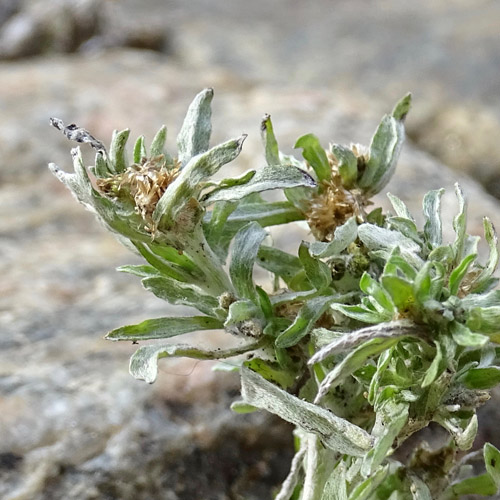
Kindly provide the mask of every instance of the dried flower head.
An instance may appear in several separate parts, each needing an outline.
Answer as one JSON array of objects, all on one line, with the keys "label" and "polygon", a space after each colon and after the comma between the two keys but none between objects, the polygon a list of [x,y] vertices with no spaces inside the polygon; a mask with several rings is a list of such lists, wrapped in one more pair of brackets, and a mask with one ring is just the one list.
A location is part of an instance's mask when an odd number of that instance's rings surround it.
[{"label": "dried flower head", "polygon": [[[352,215],[363,216],[363,207],[370,203],[355,189],[347,189],[344,185],[339,170],[339,159],[329,150],[327,156],[331,171],[330,179],[321,183],[317,194],[311,198],[306,215],[308,223],[315,238],[321,241],[330,241],[336,228],[345,223]],[[358,160],[358,171],[363,171],[367,160],[367,149],[359,144],[351,144],[350,148]]]},{"label": "dried flower head", "polygon": [[174,160],[172,164],[167,164],[164,154],[150,158],[143,158],[140,163],[132,164],[122,173],[106,178],[96,179],[97,186],[102,193],[115,199],[129,199],[133,201],[136,211],[143,218],[146,223],[145,229],[154,234],[155,229],[152,219],[152,215],[158,202],[168,187],[178,175],[180,170],[180,163]]}]

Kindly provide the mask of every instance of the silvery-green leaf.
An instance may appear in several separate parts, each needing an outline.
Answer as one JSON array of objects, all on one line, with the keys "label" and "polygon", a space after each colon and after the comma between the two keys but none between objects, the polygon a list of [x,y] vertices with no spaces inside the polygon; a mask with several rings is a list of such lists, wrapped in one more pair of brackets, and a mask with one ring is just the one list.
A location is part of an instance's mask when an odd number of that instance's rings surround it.
[{"label": "silvery-green leaf", "polygon": [[281,348],[290,347],[294,345],[298,342],[314,328],[315,324],[333,301],[338,300],[338,297],[330,294],[326,296],[320,296],[307,300],[298,313],[292,325],[280,334],[276,340],[276,346]]},{"label": "silvery-green leaf", "polygon": [[135,325],[124,326],[116,329],[108,333],[104,338],[115,341],[119,340],[136,341],[169,338],[187,333],[196,331],[221,329],[223,326],[222,322],[212,317],[204,316],[195,316],[191,317],[167,317],[147,320]]},{"label": "silvery-green leaf", "polygon": [[314,354],[309,361],[310,364],[321,362],[330,356],[346,351],[350,351],[362,344],[372,339],[377,338],[385,339],[390,338],[400,338],[409,336],[418,338],[424,334],[424,330],[422,326],[418,325],[411,321],[407,320],[400,320],[383,323],[349,332],[337,338]]},{"label": "silvery-green leaf", "polygon": [[386,193],[395,211],[397,216],[403,218],[410,220],[414,222],[415,220],[404,202],[399,198],[391,193]]},{"label": "silvery-green leaf", "polygon": [[96,152],[95,163],[95,167],[94,172],[97,178],[104,178],[109,177],[112,173],[109,167],[108,162],[104,155],[102,151]]},{"label": "silvery-green leaf", "polygon": [[494,290],[487,293],[472,293],[468,295],[461,299],[461,306],[466,309],[471,309],[477,307],[485,308],[500,305],[500,290]]},{"label": "silvery-green leaf", "polygon": [[158,297],[169,302],[173,305],[180,304],[190,306],[195,308],[207,315],[214,316],[216,310],[219,306],[217,298],[206,294],[201,288],[193,284],[185,283],[180,282],[172,278],[166,276],[146,278],[142,280],[143,286],[148,290]]},{"label": "silvery-green leaf", "polygon": [[423,388],[427,387],[433,383],[440,374],[445,367],[443,361],[443,354],[440,343],[435,341],[436,350],[434,358],[432,362],[426,372],[421,384],[422,389]]},{"label": "silvery-green leaf", "polygon": [[214,252],[223,263],[225,263],[229,247],[229,242],[239,229],[242,226],[234,224],[235,228],[230,237],[226,237],[226,223],[228,218],[237,207],[237,203],[233,202],[221,202],[215,204],[211,212],[207,213],[205,217],[204,232],[207,241]]},{"label": "silvery-green leaf", "polygon": [[500,488],[500,451],[496,447],[489,443],[485,443],[483,451],[484,455],[484,460],[487,472],[493,480],[497,488]]},{"label": "silvery-green leaf", "polygon": [[244,362],[242,365],[257,373],[262,377],[278,385],[285,390],[292,386],[296,381],[296,372],[282,367],[279,363],[266,360],[257,357],[253,357],[252,359]]},{"label": "silvery-green leaf", "polygon": [[398,276],[404,275],[409,281],[416,279],[417,273],[417,269],[406,261],[404,257],[401,256],[399,247],[396,246],[392,251],[389,258],[384,266],[383,275],[387,276],[391,275]]},{"label": "silvery-green leaf", "polygon": [[392,319],[392,315],[386,313],[382,313],[377,311],[373,311],[361,305],[349,305],[333,303],[330,307],[336,311],[338,311],[349,318],[355,319],[355,320],[367,323],[382,323],[391,319]]},{"label": "silvery-green leaf", "polygon": [[253,193],[277,189],[293,188],[300,186],[312,188],[316,186],[316,184],[309,174],[302,170],[290,165],[269,165],[257,171],[255,175],[245,184],[219,188],[205,197],[205,201],[209,203],[220,201],[229,201],[241,199]]},{"label": "silvery-green leaf", "polygon": [[494,366],[482,368],[473,368],[467,371],[462,380],[465,386],[470,389],[484,390],[491,389],[499,384],[500,384],[500,367]]},{"label": "silvery-green leaf", "polygon": [[[185,282],[193,281],[197,277],[195,271],[197,270],[189,264],[193,264],[184,256],[178,256],[190,262],[185,265],[182,261],[178,262],[167,259],[164,255],[160,255],[151,248],[159,249],[151,244],[136,242],[133,244],[147,262],[163,275],[178,281]],[[201,279],[202,274],[198,275]]]},{"label": "silvery-green leaf", "polygon": [[167,129],[164,124],[158,131],[152,141],[150,148],[150,156],[153,158],[160,155],[164,154],[164,150],[167,134]]},{"label": "silvery-green leaf", "polygon": [[376,409],[376,417],[374,426],[371,432],[375,439],[373,449],[369,450],[364,459],[361,471],[365,477],[370,477],[386,458],[395,440],[408,421],[409,404],[405,403],[398,403],[393,400],[388,400]]},{"label": "silvery-green leaf", "polygon": [[261,124],[261,135],[265,150],[265,155],[266,161],[268,165],[277,165],[281,163],[278,145],[274,133],[270,115],[266,114],[263,118]]},{"label": "silvery-green leaf", "polygon": [[141,135],[136,141],[133,152],[133,159],[134,163],[139,164],[141,161],[141,159],[147,157],[147,153],[144,140],[145,139],[143,135]]},{"label": "silvery-green leaf", "polygon": [[178,212],[182,211],[187,201],[197,194],[201,188],[201,183],[213,175],[225,164],[233,160],[239,155],[241,148],[246,136],[228,141],[216,146],[208,151],[191,158],[181,171],[178,177],[170,185],[158,202],[153,214],[153,221],[158,224],[165,220],[165,226],[169,227],[175,219]]},{"label": "silvery-green leaf", "polygon": [[180,131],[177,137],[178,158],[183,166],[193,157],[208,150],[211,132],[211,103],[213,96],[213,89],[207,88],[200,92],[194,99],[190,105]]},{"label": "silvery-green leaf", "polygon": [[466,326],[456,321],[453,321],[450,326],[450,330],[453,340],[459,345],[466,347],[483,347],[489,342],[489,338],[486,336],[478,333],[474,333]]},{"label": "silvery-green leaf", "polygon": [[274,500],[290,500],[294,492],[295,488],[301,479],[303,475],[303,464],[306,451],[305,447],[301,446],[300,448],[294,456],[291,465],[290,471],[285,480],[282,484],[280,490],[276,496]]},{"label": "silvery-green leaf", "polygon": [[485,238],[488,244],[490,253],[485,269],[481,273],[475,281],[473,291],[476,293],[480,292],[486,289],[489,283],[491,278],[497,267],[499,259],[498,242],[497,234],[493,225],[489,218],[485,217],[483,221],[484,230],[485,234]]},{"label": "silvery-green leaf", "polygon": [[307,300],[319,294],[316,290],[309,290],[307,291],[286,292],[273,295],[270,297],[271,303],[275,306],[287,303],[305,300]]},{"label": "silvery-green leaf", "polygon": [[313,169],[316,174],[318,181],[330,180],[331,176],[331,168],[325,151],[322,147],[317,137],[312,134],[307,134],[298,138],[293,148],[302,148],[303,150],[302,154],[305,159]]},{"label": "silvery-green leaf", "polygon": [[343,419],[324,409],[300,399],[279,388],[256,373],[246,368],[242,368],[242,396],[247,403],[275,414],[304,430],[319,436],[325,446],[335,451],[355,456],[362,456],[372,445],[372,439],[368,433],[359,427]]},{"label": "silvery-green leaf", "polygon": [[332,144],[330,147],[338,162],[338,169],[344,186],[349,189],[354,186],[358,176],[358,165],[357,167],[358,160],[350,148],[336,144]]},{"label": "silvery-green leaf", "polygon": [[276,202],[249,203],[238,206],[235,211],[230,214],[227,221],[229,227],[235,224],[242,224],[254,221],[258,222],[263,227],[284,224],[299,220],[303,220],[303,214],[298,210],[288,201],[280,201]]},{"label": "silvery-green leaf", "polygon": [[251,222],[242,228],[235,237],[232,252],[232,256],[229,271],[233,284],[238,294],[242,298],[247,298],[258,304],[258,300],[253,279],[253,268],[261,244],[268,234],[257,222]]},{"label": "silvery-green leaf", "polygon": [[71,150],[75,172],[74,174],[70,174],[63,171],[53,163],[49,164],[49,168],[58,179],[69,188],[78,201],[82,204],[90,211],[97,214],[102,221],[106,224],[111,231],[118,233],[119,239],[123,236],[130,239],[138,241],[150,241],[152,237],[144,231],[141,217],[132,210],[128,211],[119,208],[110,200],[100,195],[93,187],[82,159],[80,148],[76,148]]},{"label": "silvery-green leaf", "polygon": [[397,104],[393,115],[388,115],[384,116],[371,141],[369,157],[365,170],[358,184],[367,194],[376,194],[388,183],[394,172],[404,140],[405,133],[403,120],[409,108],[411,98],[408,94]]},{"label": "silvery-green leaf", "polygon": [[460,284],[467,273],[471,264],[473,263],[476,258],[476,254],[471,254],[464,258],[458,265],[451,273],[449,279],[449,290],[451,295],[457,295],[459,290]]},{"label": "silvery-green leaf", "polygon": [[323,498],[330,500],[350,500],[351,496],[347,494],[346,468],[343,462],[339,462],[335,467],[333,471],[327,481],[324,488],[323,494]]},{"label": "silvery-green leaf", "polygon": [[374,338],[366,342],[349,353],[325,378],[321,383],[315,401],[317,403],[334,387],[338,385],[348,376],[365,364],[366,360],[385,351],[400,341],[399,337],[391,337],[387,338]]},{"label": "silvery-green leaf", "polygon": [[360,289],[375,300],[375,306],[377,310],[384,313],[387,312],[391,314],[395,314],[396,310],[391,297],[378,281],[373,278],[366,272],[364,272],[359,282]]},{"label": "silvery-green leaf", "polygon": [[122,272],[128,273],[142,278],[151,277],[155,277],[160,275],[160,273],[155,267],[146,265],[125,265],[117,268],[117,271]]},{"label": "silvery-green leaf", "polygon": [[309,249],[309,243],[302,241],[299,247],[299,258],[306,273],[306,275],[311,284],[319,291],[328,286],[332,280],[332,272],[328,265],[318,259],[311,256]]},{"label": "silvery-green leaf", "polygon": [[130,134],[130,129],[126,129],[121,131],[113,131],[110,147],[109,157],[111,164],[111,168],[114,173],[121,173],[129,166],[127,161],[126,152],[125,146]]},{"label": "silvery-green leaf", "polygon": [[254,342],[223,350],[207,350],[183,344],[153,345],[148,345],[141,347],[134,353],[130,359],[129,370],[132,376],[137,379],[152,383],[156,380],[158,369],[157,363],[159,359],[166,357],[186,357],[201,360],[207,360],[224,359],[240,355],[253,350],[259,347],[259,342]]},{"label": "silvery-green leaf", "polygon": [[414,241],[420,246],[424,245],[422,239],[420,236],[415,222],[409,219],[400,217],[388,217],[387,220],[390,226],[390,228],[398,231],[407,237]]},{"label": "silvery-green leaf", "polygon": [[261,245],[257,258],[257,264],[261,267],[279,276],[287,283],[303,270],[303,268],[298,257],[289,254],[283,251],[273,247]]},{"label": "silvery-green leaf", "polygon": [[455,190],[459,205],[459,213],[455,217],[453,221],[453,225],[456,235],[453,245],[455,260],[457,264],[462,260],[463,256],[464,247],[467,235],[466,232],[467,204],[466,200],[464,197],[463,192],[458,183],[455,186]]},{"label": "silvery-green leaf", "polygon": [[387,253],[387,258],[394,249],[398,248],[402,256],[412,265],[419,268],[424,264],[418,254],[421,248],[414,241],[406,237],[399,232],[379,227],[368,223],[365,223],[358,226],[358,236],[369,250],[376,251],[381,250]]},{"label": "silvery-green leaf", "polygon": [[442,226],[440,209],[441,199],[445,189],[429,191],[424,197],[423,202],[423,211],[425,220],[424,229],[424,235],[432,248],[438,248],[442,243]]},{"label": "silvery-green leaf", "polygon": [[392,116],[397,120],[405,120],[406,117],[411,107],[412,99],[412,94],[408,92],[405,96],[398,101],[392,111]]},{"label": "silvery-green leaf", "polygon": [[396,308],[400,310],[404,310],[413,303],[415,299],[414,295],[413,284],[409,281],[401,277],[389,275],[391,276],[382,276],[381,281],[384,288],[389,294]]},{"label": "silvery-green leaf", "polygon": [[357,236],[358,225],[355,217],[351,217],[342,225],[336,228],[334,232],[334,236],[332,241],[328,243],[320,242],[315,242],[311,243],[310,248],[311,255],[321,258],[332,257],[330,256],[338,255],[347,248],[350,244],[356,240]]}]

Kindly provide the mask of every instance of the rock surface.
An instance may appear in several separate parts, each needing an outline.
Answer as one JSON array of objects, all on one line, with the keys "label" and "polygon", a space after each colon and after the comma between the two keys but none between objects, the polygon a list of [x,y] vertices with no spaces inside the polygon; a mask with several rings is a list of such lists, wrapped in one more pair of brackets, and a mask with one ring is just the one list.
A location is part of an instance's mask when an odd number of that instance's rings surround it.
[{"label": "rock surface", "polygon": [[[408,88],[415,88],[414,78],[425,71],[426,81],[418,84],[415,108],[407,122],[411,137],[440,156],[442,129],[449,135],[463,107],[452,95],[450,107],[438,106],[444,90],[431,92],[448,51],[446,47],[430,61],[430,46],[453,39],[461,25],[464,39],[478,42],[494,37],[485,19],[483,31],[475,23],[464,24],[472,9],[460,2],[436,2],[413,15],[417,27],[429,22],[430,45],[425,45],[417,28],[402,24],[413,36],[399,39],[397,53],[381,42],[370,47],[370,35],[388,36],[383,13],[375,13],[367,2],[338,2],[311,39],[302,33],[300,23],[309,15],[312,23],[321,18],[321,8],[295,2],[279,20],[279,11],[266,8],[263,2],[233,2],[226,7],[209,9],[206,1],[185,2],[182,11],[179,1],[172,2],[164,25],[176,27],[174,41],[177,57],[168,59],[152,52],[126,50],[0,63],[0,214],[0,456],[0,497],[10,500],[93,499],[271,499],[271,490],[286,474],[292,446],[288,427],[263,414],[240,417],[229,412],[228,403],[237,397],[238,381],[233,374],[211,373],[209,364],[184,361],[162,362],[158,381],[150,387],[129,377],[126,367],[135,346],[105,342],[101,336],[113,327],[171,313],[171,307],[142,290],[136,278],[114,272],[116,266],[134,262],[134,257],[105,232],[45,168],[50,160],[70,170],[69,142],[47,124],[49,115],[77,123],[107,143],[113,128],[131,127],[133,136],[144,134],[150,139],[162,123],[167,123],[171,148],[186,108],[195,93],[205,86],[215,86],[213,143],[249,132],[242,155],[234,165],[239,172],[264,162],[259,137],[260,117],[270,112],[281,148],[289,152],[297,136],[312,131],[324,141],[367,143],[379,119]],[[449,222],[456,210],[452,185],[458,179],[470,201],[469,225],[472,233],[482,234],[482,216],[488,214],[500,228],[500,205],[464,172],[458,175],[410,141],[405,147],[399,169],[388,189],[405,200],[416,215],[425,190],[445,186],[444,211]],[[446,83],[462,72],[463,79],[453,92],[473,98],[465,61],[456,66],[453,59],[442,67]],[[492,161],[500,158],[494,142],[496,107],[492,104],[491,121],[485,120]],[[153,1],[149,11],[128,5],[137,20],[166,13]],[[425,55],[406,73],[399,70],[416,46]],[[432,25],[432,8],[451,18],[449,26]],[[207,334],[195,337],[208,346],[221,341],[220,336]],[[374,24],[368,32],[358,25],[360,5],[365,19]],[[326,48],[317,57],[306,57],[312,43]],[[481,3],[492,20],[496,8],[493,2]],[[400,20],[395,1],[388,1],[385,8]],[[495,403],[490,401],[488,422],[497,419]],[[238,19],[243,31],[221,28]],[[233,33],[232,45],[239,53],[226,51],[228,33]],[[277,237],[293,247],[290,235],[277,231]],[[460,133],[465,138],[472,128],[466,118]],[[484,78],[494,78],[499,67],[489,67]],[[333,44],[337,39],[359,41],[359,47],[347,43]],[[269,43],[276,30],[281,33],[276,44]],[[488,96],[485,85],[476,91]],[[453,153],[445,159],[453,164]]]}]

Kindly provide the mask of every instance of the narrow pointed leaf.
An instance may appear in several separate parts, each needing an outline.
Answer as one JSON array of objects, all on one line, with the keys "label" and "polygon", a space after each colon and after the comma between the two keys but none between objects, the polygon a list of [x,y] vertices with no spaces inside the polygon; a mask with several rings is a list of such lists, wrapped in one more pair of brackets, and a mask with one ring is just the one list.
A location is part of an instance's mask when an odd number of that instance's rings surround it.
[{"label": "narrow pointed leaf", "polygon": [[490,252],[488,261],[485,268],[474,283],[474,292],[478,293],[487,288],[491,278],[497,267],[499,261],[498,238],[494,227],[489,218],[485,217],[483,220],[485,238],[489,246],[489,250]]},{"label": "narrow pointed leaf", "polygon": [[382,309],[382,311],[394,314],[396,311],[395,307],[390,295],[387,292],[381,285],[366,272],[362,276],[360,280],[360,289],[368,295],[371,296]]},{"label": "narrow pointed leaf", "polygon": [[222,350],[206,350],[183,344],[170,344],[161,346],[157,345],[149,345],[141,347],[134,353],[130,359],[129,370],[132,376],[137,379],[152,383],[156,380],[158,369],[157,363],[159,359],[166,357],[186,357],[201,360],[207,360],[224,359],[240,355],[260,347],[258,342],[244,344],[233,348]]},{"label": "narrow pointed leaf", "polygon": [[126,143],[129,137],[130,133],[130,129],[126,129],[121,131],[114,131],[112,137],[109,156],[110,156],[111,166],[112,170],[116,173],[121,173],[129,166],[127,161],[126,154]]},{"label": "narrow pointed leaf", "polygon": [[376,194],[388,183],[394,172],[404,140],[404,125],[403,120],[409,108],[410,100],[409,96],[405,96],[405,98],[397,104],[393,115],[388,115],[384,116],[371,141],[369,158],[364,172],[358,184],[367,194]]},{"label": "narrow pointed leaf", "polygon": [[408,320],[400,320],[386,323],[382,323],[343,334],[332,342],[322,348],[311,357],[309,364],[317,363],[325,360],[330,356],[343,352],[352,350],[362,344],[372,339],[377,338],[385,339],[392,338],[413,337],[417,338],[425,335],[425,331],[423,327]]},{"label": "narrow pointed leaf", "polygon": [[141,161],[141,159],[147,157],[147,154],[144,140],[144,136],[142,134],[137,140],[134,147],[133,155],[133,159],[134,163],[139,164]]},{"label": "narrow pointed leaf", "polygon": [[338,385],[347,377],[364,365],[367,359],[379,354],[388,349],[399,342],[400,338],[375,338],[368,341],[349,353],[325,378],[322,382],[319,388],[315,403],[317,403],[327,394],[329,390]]},{"label": "narrow pointed leaf", "polygon": [[279,150],[277,142],[274,133],[270,115],[266,114],[263,118],[261,124],[261,135],[265,150],[265,155],[266,161],[268,165],[278,165],[281,163],[279,154]]},{"label": "narrow pointed leaf", "polygon": [[253,193],[261,192],[270,190],[291,188],[300,186],[312,188],[316,186],[316,184],[309,174],[302,170],[289,165],[271,165],[258,170],[246,184],[223,187],[216,190],[205,197],[205,201],[210,203],[218,201],[231,201],[241,199]]},{"label": "narrow pointed leaf", "polygon": [[309,251],[309,244],[303,241],[299,248],[299,258],[306,273],[306,275],[311,284],[319,291],[323,289],[331,283],[332,279],[332,273],[328,265],[316,258],[312,257]]},{"label": "narrow pointed leaf", "polygon": [[166,276],[159,277],[145,278],[142,282],[144,287],[158,297],[169,302],[170,304],[175,305],[180,304],[194,307],[205,314],[213,316],[215,310],[220,306],[216,298],[206,294],[197,286],[193,284],[183,283]]},{"label": "narrow pointed leaf", "polygon": [[254,303],[258,303],[258,298],[253,280],[253,267],[258,254],[259,248],[262,242],[267,237],[267,233],[257,222],[251,222],[242,228],[236,235],[232,252],[232,257],[229,272],[234,286],[240,297],[251,299]]},{"label": "narrow pointed leaf", "polygon": [[189,200],[201,190],[201,182],[209,178],[213,175],[225,164],[233,160],[239,155],[243,143],[246,136],[228,141],[215,147],[204,153],[194,157],[185,165],[180,174],[168,188],[158,202],[153,215],[154,222],[158,224],[164,220],[167,227],[171,225],[177,213],[182,211]]},{"label": "narrow pointed leaf", "polygon": [[443,363],[443,355],[440,343],[435,341],[436,351],[435,356],[431,364],[427,370],[421,385],[422,389],[423,388],[427,387],[433,383],[440,374],[442,369],[444,368]]},{"label": "narrow pointed leaf", "polygon": [[455,263],[458,264],[462,260],[465,243],[467,235],[466,232],[467,204],[461,188],[458,183],[455,186],[455,190],[459,205],[459,213],[455,217],[453,221],[453,225],[456,235],[453,245]]},{"label": "narrow pointed leaf", "polygon": [[347,188],[353,187],[358,177],[358,165],[357,167],[358,160],[350,148],[336,144],[331,144],[331,151],[337,159],[339,172],[342,179],[342,183]]},{"label": "narrow pointed leaf", "polygon": [[178,154],[179,160],[184,165],[193,157],[208,150],[211,132],[211,102],[213,98],[213,89],[207,88],[200,92],[194,99],[190,105],[177,139]]},{"label": "narrow pointed leaf", "polygon": [[404,202],[400,198],[390,193],[386,193],[395,211],[397,216],[413,221],[415,220]]},{"label": "narrow pointed leaf", "polygon": [[275,414],[304,430],[319,436],[324,445],[332,450],[356,456],[362,456],[372,445],[372,438],[362,429],[316,405],[304,401],[286,392],[247,368],[242,368],[242,396],[247,403]]},{"label": "narrow pointed leaf", "polygon": [[325,151],[320,144],[319,140],[314,134],[308,134],[299,138],[295,143],[294,148],[303,148],[303,156],[313,169],[315,171],[318,181],[329,180],[331,176],[331,168]]},{"label": "narrow pointed leaf", "polygon": [[358,233],[358,225],[355,217],[350,217],[347,222],[335,229],[333,240],[329,243],[319,242],[315,242],[311,243],[310,248],[311,255],[322,258],[330,257],[336,255],[338,255],[342,252],[352,243],[356,240]]},{"label": "narrow pointed leaf", "polygon": [[94,171],[97,178],[105,178],[111,176],[111,171],[108,165],[108,161],[105,158],[103,153],[100,151],[96,153],[95,162],[95,169]]},{"label": "narrow pointed leaf", "polygon": [[150,156],[154,158],[154,157],[159,155],[164,154],[164,150],[167,134],[167,129],[165,125],[162,126],[158,131],[153,139],[150,149]]},{"label": "narrow pointed leaf", "polygon": [[309,299],[300,310],[292,325],[279,335],[279,336],[276,340],[276,346],[281,348],[290,347],[294,345],[298,342],[314,328],[315,324],[327,309],[331,302],[339,299],[335,296],[329,295],[327,296],[321,296]]},{"label": "narrow pointed leaf", "polygon": [[304,270],[298,257],[289,254],[283,251],[273,247],[262,245],[258,251],[257,264],[261,267],[279,276],[287,283],[288,283],[299,273]]},{"label": "narrow pointed leaf", "polygon": [[424,234],[427,240],[430,244],[432,248],[436,248],[440,246],[443,240],[441,220],[441,198],[444,192],[444,189],[436,189],[438,190],[428,192],[424,197],[424,215],[425,219],[424,230]]},{"label": "narrow pointed leaf", "polygon": [[205,330],[221,329],[223,326],[222,322],[214,318],[205,316],[195,316],[191,317],[170,317],[153,319],[147,320],[135,325],[124,326],[116,329],[108,333],[105,337],[108,340],[118,340],[137,341],[155,339],[162,339],[169,338],[191,332]]},{"label": "narrow pointed leaf", "polygon": [[476,257],[474,253],[464,258],[456,268],[451,272],[449,280],[449,290],[452,295],[457,295],[459,290],[460,284],[467,273],[471,264],[473,263]]}]

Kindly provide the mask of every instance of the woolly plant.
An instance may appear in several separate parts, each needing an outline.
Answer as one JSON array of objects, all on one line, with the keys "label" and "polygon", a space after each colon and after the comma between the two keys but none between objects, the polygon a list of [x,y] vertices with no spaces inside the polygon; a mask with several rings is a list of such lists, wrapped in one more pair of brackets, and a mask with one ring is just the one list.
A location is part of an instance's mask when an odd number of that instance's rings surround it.
[{"label": "woolly plant", "polygon": [[[266,410],[295,425],[296,454],[276,500],[453,499],[469,494],[494,495],[500,483],[500,452],[488,443],[482,451],[467,454],[479,429],[475,410],[489,399],[489,392],[500,380],[500,296],[493,273],[498,261],[497,239],[490,219],[484,218],[484,231],[490,254],[485,264],[478,261],[478,237],[466,233],[466,200],[457,184],[458,212],[453,221],[455,241],[443,242],[439,203],[444,190],[430,191],[423,199],[424,226],[419,228],[403,200],[388,193],[394,211],[387,213],[372,207],[371,198],[385,187],[394,171],[404,139],[404,121],[411,104],[408,94],[380,121],[369,146],[331,144],[326,151],[312,133],[299,138],[294,146],[302,150],[302,159],[280,153],[269,115],[261,123],[266,165],[235,178],[212,179],[222,166],[238,158],[245,135],[210,148],[212,89],[205,89],[194,98],[178,136],[176,153],[165,150],[166,129],[162,126],[147,149],[143,135],[137,139],[129,161],[126,145],[130,130],[114,132],[109,150],[85,130],[53,118],[51,122],[71,140],[89,143],[97,152],[94,166],[85,167],[79,148],[72,150],[74,173],[66,173],[52,163],[49,168],[106,227],[144,259],[144,264],[118,268],[139,277],[145,289],[174,305],[191,306],[199,315],[156,318],[116,329],[105,335],[110,341],[162,341],[141,345],[130,360],[130,373],[149,383],[155,382],[159,358],[180,356],[203,360],[229,359],[241,376],[241,399],[231,406],[237,412]],[[266,227],[298,224],[309,225],[309,236],[292,254],[274,246]],[[234,346],[212,350],[187,344],[164,341],[190,332],[223,330],[235,338]],[[436,447],[410,437],[434,422],[446,430],[448,437]],[[257,284],[252,276],[255,265],[267,270],[273,278]],[[281,191],[281,199],[260,194],[272,190]],[[480,456],[483,468],[472,463]]]}]

